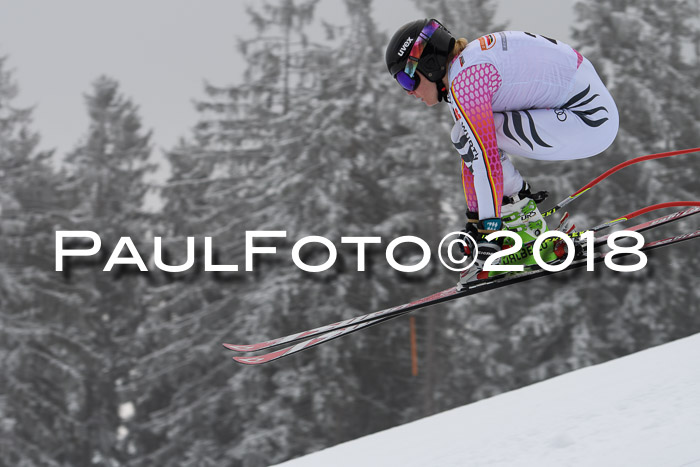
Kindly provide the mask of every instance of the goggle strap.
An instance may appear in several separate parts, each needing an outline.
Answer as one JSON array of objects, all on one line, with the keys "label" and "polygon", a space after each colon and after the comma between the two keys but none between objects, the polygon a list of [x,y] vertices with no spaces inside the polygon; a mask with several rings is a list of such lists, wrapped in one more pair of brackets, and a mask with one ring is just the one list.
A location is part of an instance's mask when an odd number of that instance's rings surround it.
[{"label": "goggle strap", "polygon": [[429,21],[427,25],[422,29],[418,37],[412,47],[404,70],[409,76],[413,77],[417,68],[420,58],[428,42],[433,34],[442,25],[434,19]]}]

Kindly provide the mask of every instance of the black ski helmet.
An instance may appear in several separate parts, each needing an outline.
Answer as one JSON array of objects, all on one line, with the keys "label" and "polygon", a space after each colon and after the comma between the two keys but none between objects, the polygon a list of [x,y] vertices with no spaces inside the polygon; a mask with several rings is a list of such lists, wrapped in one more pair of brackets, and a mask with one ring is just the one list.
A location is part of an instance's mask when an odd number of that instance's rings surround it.
[{"label": "black ski helmet", "polygon": [[455,39],[447,29],[435,19],[422,19],[405,24],[393,35],[387,47],[385,59],[389,71],[394,78],[399,71],[404,70],[410,54],[411,49],[424,27],[433,21],[440,25],[432,34],[419,58],[417,69],[430,81],[438,84],[439,90],[441,86],[441,81],[447,70],[447,59],[455,44]]}]

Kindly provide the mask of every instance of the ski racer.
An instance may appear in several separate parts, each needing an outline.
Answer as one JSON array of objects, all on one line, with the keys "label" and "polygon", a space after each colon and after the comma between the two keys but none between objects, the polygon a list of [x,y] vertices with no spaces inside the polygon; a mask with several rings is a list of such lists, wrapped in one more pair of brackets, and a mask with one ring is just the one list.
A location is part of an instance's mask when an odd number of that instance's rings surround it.
[{"label": "ski racer", "polygon": [[600,153],[611,145],[618,131],[619,119],[615,102],[589,61],[569,45],[547,37],[519,31],[506,31],[485,35],[470,43],[464,38],[457,39],[436,19],[422,19],[404,25],[392,37],[386,49],[386,64],[392,76],[407,93],[431,106],[443,101],[448,102],[454,123],[450,139],[461,156],[462,182],[467,205],[467,232],[476,240],[478,253],[473,266],[461,272],[458,289],[475,279],[489,256],[501,251],[504,239],[485,241],[487,234],[505,229],[517,232],[528,243],[548,228],[536,205],[547,195],[543,192],[534,194],[505,153],[540,160],[566,160],[590,157]]}]

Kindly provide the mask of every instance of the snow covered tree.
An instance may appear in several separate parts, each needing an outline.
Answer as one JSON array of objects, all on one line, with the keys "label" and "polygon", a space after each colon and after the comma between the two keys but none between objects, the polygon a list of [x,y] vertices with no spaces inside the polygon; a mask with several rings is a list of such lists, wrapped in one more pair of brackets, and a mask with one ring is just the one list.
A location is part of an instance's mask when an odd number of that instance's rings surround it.
[{"label": "snow covered tree", "polygon": [[415,5],[428,17],[436,19],[441,22],[457,37],[464,37],[471,41],[486,34],[506,29],[506,23],[495,23],[495,14],[499,4],[494,0],[487,0],[483,1],[471,0],[440,0],[433,2],[426,2],[418,0],[414,0]]},{"label": "snow covered tree", "polygon": [[[286,439],[297,434],[283,426],[265,430],[257,424],[255,413],[262,407],[276,404],[273,384],[261,384],[274,376],[274,368],[251,371],[235,368],[225,354],[211,351],[227,339],[243,341],[281,332],[284,320],[278,315],[289,308],[287,277],[290,267],[280,269],[265,261],[255,267],[256,273],[244,273],[245,230],[291,230],[285,222],[285,207],[272,201],[281,197],[280,184],[285,178],[294,175],[287,159],[294,157],[294,148],[305,144],[302,135],[285,136],[303,126],[297,123],[310,108],[298,105],[317,91],[313,76],[320,47],[307,41],[302,33],[290,44],[283,39],[291,36],[292,26],[307,25],[315,2],[301,3],[285,2],[249,12],[253,21],[261,27],[259,36],[240,43],[247,64],[242,85],[224,87],[206,86],[207,99],[196,104],[201,116],[190,141],[184,141],[168,154],[173,172],[163,192],[165,206],[157,230],[170,240],[169,247],[184,245],[186,236],[213,237],[216,264],[240,264],[239,273],[187,273],[170,275],[153,296],[148,319],[141,331],[151,339],[136,367],[137,387],[136,414],[128,429],[137,434],[133,462],[150,466],[153,462],[165,464],[172,458],[197,458],[202,446],[213,445],[221,447],[214,459],[254,466],[270,461],[273,452],[281,459],[287,457],[294,444]],[[227,453],[221,446],[231,443],[239,447]],[[275,28],[281,29],[282,38],[278,37]],[[270,427],[267,417],[262,423]],[[258,382],[263,386],[250,388]]]},{"label": "snow covered tree", "polygon": [[[692,293],[679,291],[670,280],[657,290],[654,285],[641,292],[642,285],[630,287],[629,303],[623,304],[612,288],[606,293],[570,273],[548,282],[514,286],[497,295],[489,293],[470,299],[468,305],[458,302],[449,306],[453,311],[449,315],[459,351],[446,352],[445,360],[458,355],[458,360],[446,364],[452,371],[441,373],[435,391],[447,404],[468,402],[619,355],[621,347],[640,348],[627,346],[634,338],[620,338],[621,344],[613,346],[607,333],[623,330],[600,310],[640,306],[632,299],[637,294],[648,294],[658,313],[658,296],[673,303],[675,297],[691,297]],[[584,45],[578,48],[592,60],[610,86],[621,108],[623,125],[617,145],[598,157],[584,160],[546,163],[517,158],[515,164],[534,187],[549,190],[555,200],[562,199],[600,172],[602,165],[608,167],[637,155],[677,147],[697,146],[687,135],[697,135],[697,118],[684,119],[684,113],[692,115],[696,97],[697,68],[674,42],[674,36],[659,31],[677,31],[688,37],[697,37],[690,29],[693,23],[687,21],[689,3],[671,2],[661,7],[629,2],[587,2],[580,7],[589,21],[578,34]],[[657,190],[648,190],[649,179],[631,170],[617,177],[619,183],[608,185],[608,194],[577,201],[574,220],[580,226],[591,225],[641,206],[640,199],[650,204],[671,199],[659,199]],[[424,7],[427,15],[445,20],[455,17],[474,22],[466,29],[483,34],[503,27],[486,24],[493,19],[495,4],[475,5],[464,2],[438,2]],[[693,199],[688,181],[676,178],[678,199]],[[600,271],[595,278],[625,287],[626,279]],[[678,170],[663,171],[653,164],[655,177],[669,180]],[[652,117],[659,120],[655,137],[650,133],[651,123],[645,123]],[[661,143],[656,147],[641,144],[642,138]],[[662,325],[656,339],[670,331],[669,325]],[[666,114],[655,113],[650,117],[649,109],[667,108]],[[635,18],[646,14],[648,24],[641,25]],[[637,21],[635,27],[623,27],[621,21]],[[635,185],[641,196],[631,196],[628,190]],[[458,26],[447,24],[457,36],[462,35]],[[675,95],[679,104],[667,105],[669,97]],[[651,323],[643,318],[639,326],[648,329]],[[655,95],[656,102],[646,102],[642,97]],[[626,95],[637,85],[634,100]],[[678,87],[678,76],[689,84]],[[643,32],[647,37],[640,39],[633,35]],[[676,135],[674,143],[669,143],[669,135]],[[656,33],[664,40],[652,40]],[[631,133],[640,135],[630,141]]]},{"label": "snow covered tree", "polygon": [[56,303],[70,301],[71,297],[56,282],[53,259],[54,226],[60,218],[57,214],[62,199],[56,188],[56,175],[51,167],[51,151],[39,151],[40,137],[32,128],[32,109],[18,108],[14,102],[19,90],[13,75],[7,67],[7,58],[0,58],[0,252],[0,370],[0,417],[4,420],[0,429],[0,450],[3,463],[9,465],[57,465],[70,459],[69,435],[58,437],[56,433],[74,433],[78,425],[70,412],[72,394],[67,389],[74,374],[73,369],[58,356],[44,351],[48,345],[60,343],[63,338],[53,325]]},{"label": "snow covered tree", "polygon": [[[411,283],[385,264],[375,264],[371,275],[356,272],[354,249],[338,247],[346,265],[317,275],[302,272],[288,261],[291,242],[308,235],[321,235],[339,244],[340,236],[381,236],[385,245],[371,253],[382,263],[387,241],[405,234],[418,235],[433,245],[440,236],[439,222],[452,225],[456,217],[441,194],[447,190],[459,213],[464,209],[459,184],[459,159],[447,138],[422,138],[422,132],[446,125],[450,117],[433,112],[430,119],[387,75],[383,58],[386,39],[371,19],[369,1],[347,1],[349,26],[325,26],[334,39],[325,44],[311,44],[291,53],[289,106],[280,105],[278,81],[269,82],[256,53],[250,53],[246,84],[225,88],[207,87],[208,101],[197,104],[202,116],[190,142],[185,142],[170,153],[173,175],[165,190],[164,229],[181,243],[186,235],[212,235],[222,261],[241,265],[244,230],[287,230],[289,243],[275,243],[286,253],[278,263],[261,262],[255,275],[241,272],[216,280],[204,273],[182,287],[182,281],[164,285],[144,331],[151,333],[155,345],[139,364],[140,394],[135,417],[129,429],[142,435],[134,462],[146,463],[201,451],[193,442],[231,445],[220,457],[249,466],[278,461],[400,423],[416,416],[405,409],[419,398],[421,387],[407,384],[410,374],[408,324],[368,331],[338,345],[329,345],[287,363],[293,367],[236,368],[211,350],[211,346],[227,340],[244,341],[285,334],[404,300],[441,285],[440,276],[431,274]],[[275,63],[286,63],[284,46],[267,50],[280,56]],[[357,357],[368,351],[393,357],[369,359]],[[324,253],[316,256],[310,247],[310,264],[325,261]],[[265,43],[265,34],[251,43]]]},{"label": "snow covered tree", "polygon": [[[697,58],[687,52],[693,48],[678,38],[696,36],[698,24],[692,21],[690,2],[678,1],[656,2],[633,2],[620,0],[609,2],[579,2],[576,9],[582,21],[574,33],[577,49],[592,60],[616,100],[621,116],[620,133],[612,148],[595,158],[576,162],[576,173],[598,174],[600,170],[636,156],[673,149],[697,146],[698,122]],[[688,312],[697,299],[688,274],[696,256],[683,250],[697,251],[695,245],[686,245],[671,251],[654,254],[644,271],[636,273],[614,273],[600,266],[598,274],[587,273],[592,281],[577,280],[576,273],[567,274],[573,279],[553,301],[541,302],[534,313],[529,313],[514,327],[510,337],[528,359],[513,359],[515,366],[530,367],[528,380],[547,377],[658,344],[700,328],[697,317]],[[573,208],[578,225],[588,225],[652,204],[671,200],[697,199],[697,190],[685,167],[696,165],[697,154],[632,167],[615,176]],[[578,187],[564,186],[563,195]],[[682,231],[682,225],[664,232]],[[561,178],[570,181],[572,176]]]},{"label": "snow covered tree", "polygon": [[[474,298],[472,306],[488,302],[488,313],[469,313],[465,328],[457,328],[470,344],[459,354],[464,366],[468,366],[472,377],[452,379],[453,391],[463,388],[478,399],[679,337],[699,328],[694,304],[698,299],[688,272],[696,264],[696,246],[689,244],[676,249],[652,255],[649,266],[639,273],[613,273],[600,265],[596,273],[574,271],[540,282],[509,287],[495,301],[487,294]],[[594,158],[548,164],[518,159],[514,162],[532,185],[549,190],[555,200],[562,199],[606,168],[639,155],[679,148],[698,146],[697,56],[693,56],[690,43],[683,45],[680,37],[697,37],[698,22],[692,20],[691,2],[579,2],[578,9],[582,22],[574,37],[581,43],[573,45],[593,61],[616,100],[621,114],[621,131],[613,147]],[[672,200],[697,199],[696,185],[685,167],[696,165],[696,154],[630,168],[614,177],[571,208],[577,225],[585,227],[650,204]],[[683,225],[679,224],[668,233],[683,231]]]},{"label": "snow covered tree", "polygon": [[[475,356],[467,351],[465,362],[473,375],[465,381],[478,381],[477,387],[467,386],[476,398],[484,397],[667,341],[699,328],[697,316],[691,317],[697,296],[687,271],[693,269],[695,245],[686,245],[672,251],[655,253],[644,271],[637,273],[615,273],[600,265],[596,273],[574,271],[540,282],[510,287],[489,303],[489,313],[469,313],[465,337],[479,352],[477,363],[470,360]],[[636,156],[672,149],[697,146],[698,123],[697,56],[687,53],[692,47],[681,44],[678,37],[696,37],[698,24],[692,20],[690,1],[660,2],[579,2],[577,9],[582,21],[574,36],[579,43],[572,44],[593,62],[615,98],[621,113],[621,129],[615,144],[602,154],[590,159],[550,163],[518,159],[514,162],[531,184],[549,190],[555,200],[561,199],[607,168]],[[602,183],[600,187],[571,207],[575,223],[581,228],[648,205],[664,201],[698,198],[691,174],[682,168],[693,164],[697,154],[632,167]],[[489,300],[489,293],[474,300]],[[680,224],[668,233],[683,230]]]},{"label": "snow covered tree", "polygon": [[[244,84],[224,87],[206,86],[207,98],[197,104],[201,117],[191,136],[168,154],[174,172],[164,190],[165,208],[154,230],[169,239],[173,264],[184,263],[185,236],[213,236],[216,263],[240,265],[237,273],[192,272],[164,275],[160,286],[147,296],[148,316],[138,329],[141,354],[133,365],[135,417],[127,423],[132,465],[173,465],[176,458],[189,464],[226,462],[256,467],[282,460],[598,361],[611,351],[605,342],[595,338],[601,317],[589,314],[592,306],[618,301],[612,293],[593,301],[590,287],[575,285],[571,274],[553,284],[520,285],[502,294],[488,294],[453,304],[444,314],[436,310],[417,315],[420,370],[418,379],[410,376],[408,319],[365,331],[345,340],[287,359],[283,365],[235,367],[226,351],[214,352],[222,341],[247,342],[290,333],[356,315],[432,291],[456,278],[442,269],[411,277],[398,275],[384,263],[386,242],[401,235],[417,235],[435,246],[444,233],[462,227],[464,206],[460,183],[460,159],[448,140],[452,121],[444,109],[428,109],[408,97],[387,75],[383,55],[387,39],[371,20],[369,0],[348,0],[348,26],[325,25],[332,39],[316,45],[292,34],[309,16],[308,5],[280,2],[249,12],[261,28],[259,36],[240,42],[247,64]],[[592,176],[599,172],[600,160],[541,166],[518,160],[517,164],[535,188],[549,189],[558,200],[589,180],[570,175],[573,169]],[[291,243],[307,235],[322,235],[335,243],[345,264],[319,274],[303,273],[290,262]],[[286,230],[287,240],[270,240],[279,249],[275,259],[262,259],[253,273],[243,272],[245,230]],[[355,273],[355,255],[339,242],[341,236],[381,236],[385,243],[368,255],[376,260],[371,273]],[[455,35],[473,37],[503,27],[491,25],[494,3],[470,4],[466,34],[460,34],[461,25],[450,25]],[[578,222],[584,225],[610,217],[610,210],[602,204]],[[309,265],[324,262],[328,254],[306,246]],[[451,8],[452,2],[440,2],[437,7]],[[438,336],[449,345],[435,345]],[[443,18],[437,9],[428,15]]]},{"label": "snow covered tree", "polygon": [[[40,338],[33,341],[16,371],[27,379],[18,397],[26,408],[43,411],[51,423],[42,422],[32,426],[30,444],[45,451],[55,463],[62,465],[116,464],[124,461],[124,446],[121,441],[119,413],[121,386],[128,383],[133,332],[142,315],[139,295],[146,281],[124,268],[111,273],[101,271],[107,256],[98,259],[64,264],[66,273],[54,272],[38,279],[44,290],[32,316],[44,328]],[[146,188],[142,178],[151,166],[148,162],[150,151],[149,134],[143,132],[136,106],[120,95],[116,81],[101,77],[95,82],[93,92],[85,97],[91,123],[86,137],[66,158],[60,182],[55,183],[53,217],[44,234],[46,245],[53,245],[54,230],[92,230],[100,235],[104,250],[114,247],[120,237],[129,237],[138,242],[142,239],[144,219],[142,203]],[[54,266],[46,264],[44,271],[54,271]],[[53,252],[45,251],[46,258],[53,259]],[[34,186],[40,192],[44,187]]]},{"label": "snow covered tree", "polygon": [[315,8],[320,0],[309,0],[298,2],[294,0],[283,0],[277,3],[263,1],[259,8],[248,7],[246,10],[251,21],[264,36],[249,40],[239,38],[239,47],[250,57],[256,57],[249,64],[251,73],[254,69],[266,79],[258,84],[267,97],[266,106],[273,108],[278,107],[284,115],[290,110],[291,91],[299,84],[296,80],[304,78],[299,73],[307,63],[299,52],[313,46],[309,41],[306,29],[313,21]]}]

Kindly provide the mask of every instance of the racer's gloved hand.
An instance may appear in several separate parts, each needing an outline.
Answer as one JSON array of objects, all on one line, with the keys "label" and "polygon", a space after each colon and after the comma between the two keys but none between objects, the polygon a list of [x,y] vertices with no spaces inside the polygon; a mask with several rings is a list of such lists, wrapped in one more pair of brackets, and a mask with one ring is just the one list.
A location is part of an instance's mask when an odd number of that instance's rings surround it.
[{"label": "racer's gloved hand", "polygon": [[477,227],[477,242],[478,252],[475,265],[481,270],[483,269],[484,263],[490,256],[501,251],[503,239],[502,237],[491,241],[487,241],[486,238],[489,234],[502,230],[503,224],[502,220],[499,218],[486,218],[478,221],[476,225]]},{"label": "racer's gloved hand", "polygon": [[[460,272],[460,278],[456,289],[461,290],[467,287],[468,283],[479,278],[479,273],[483,271],[484,264],[489,257],[501,251],[502,245],[502,237],[488,242],[485,237],[494,232],[501,230],[503,226],[503,221],[499,218],[490,218],[480,220],[475,223],[470,223],[476,227],[475,237],[478,252],[473,265],[465,270]],[[468,224],[465,230],[469,230],[469,224]]]},{"label": "racer's gloved hand", "polygon": [[466,212],[467,218],[467,222],[464,229],[460,231],[464,234],[459,237],[466,244],[462,246],[461,252],[467,257],[471,256],[473,247],[479,237],[478,229],[477,225],[479,221],[478,217],[478,213],[469,211]]}]

